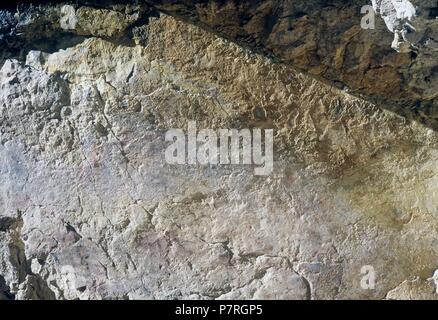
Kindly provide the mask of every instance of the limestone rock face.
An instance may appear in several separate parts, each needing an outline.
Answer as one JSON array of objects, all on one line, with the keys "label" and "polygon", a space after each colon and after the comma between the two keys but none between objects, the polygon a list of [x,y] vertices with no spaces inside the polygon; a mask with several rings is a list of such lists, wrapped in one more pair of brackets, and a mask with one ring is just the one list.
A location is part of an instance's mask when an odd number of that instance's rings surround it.
[{"label": "limestone rock face", "polygon": [[[437,298],[434,276],[438,259],[438,134],[433,130],[296,71],[292,68],[196,27],[155,11],[145,11],[138,25],[127,8],[75,8],[60,6],[52,8],[64,30],[77,29],[75,43],[63,42],[57,50],[44,51],[42,47],[20,54],[6,51],[0,73],[0,299],[369,299]],[[198,128],[274,128],[274,172],[267,176],[255,176],[252,166],[236,165],[201,166],[195,165],[168,165],[164,159],[167,129],[186,128],[189,120],[197,121]],[[389,31],[387,51],[403,60],[390,46],[393,36]],[[295,21],[305,24],[315,20],[302,16]],[[184,7],[176,5],[165,9],[177,13]],[[312,34],[307,34],[306,45],[312,47]],[[236,8],[231,7],[225,11],[232,17]],[[310,3],[305,12],[312,12]]]},{"label": "limestone rock face", "polygon": [[435,0],[359,0],[311,1],[307,0],[289,1],[258,0],[254,1],[154,0],[141,1],[135,0],[79,0],[58,5],[47,6],[43,0],[33,0],[31,6],[22,5],[17,13],[10,9],[1,11],[0,40],[16,54],[25,47],[41,48],[46,47],[62,47],[81,40],[80,36],[94,36],[132,40],[132,34],[144,41],[144,30],[138,27],[143,25],[149,15],[157,9],[199,26],[280,61],[289,64],[302,71],[352,94],[374,102],[409,119],[414,119],[438,130],[437,114],[438,70],[438,5]]},{"label": "limestone rock face", "polygon": [[[147,2],[164,11],[213,31],[238,43],[257,49],[320,79],[327,80],[333,85],[346,90],[351,94],[362,96],[375,102],[383,107],[396,112],[403,116],[416,119],[437,129],[436,115],[438,104],[437,95],[438,87],[438,5],[435,0],[374,0],[350,1],[346,0],[326,1],[244,1],[148,0]],[[373,4],[377,15],[373,25],[365,28],[360,24],[365,17],[361,12],[362,7]]]}]

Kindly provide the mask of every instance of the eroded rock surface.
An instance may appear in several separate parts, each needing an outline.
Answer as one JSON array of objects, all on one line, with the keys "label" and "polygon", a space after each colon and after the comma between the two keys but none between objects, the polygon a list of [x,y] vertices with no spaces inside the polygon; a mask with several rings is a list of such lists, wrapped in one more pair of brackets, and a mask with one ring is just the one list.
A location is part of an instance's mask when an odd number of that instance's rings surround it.
[{"label": "eroded rock surface", "polygon": [[[332,84],[355,95],[361,95],[378,103],[382,106],[409,118],[414,118],[436,129],[436,120],[438,81],[437,63],[438,59],[438,34],[437,4],[435,0],[425,1],[421,0],[345,1],[250,1],[244,2],[222,1],[159,0],[147,2],[160,9],[220,34],[241,44],[258,49],[319,78],[327,80]],[[375,29],[362,29],[361,24],[361,6],[373,4],[378,14],[382,15],[384,19],[376,19]],[[407,29],[408,21],[413,25]],[[412,16],[415,9],[415,20]]]},{"label": "eroded rock surface", "polygon": [[[0,72],[0,298],[33,299],[131,299],[154,298],[222,299],[237,298],[260,299],[360,299],[435,298],[434,279],[438,256],[437,245],[438,172],[436,167],[438,136],[436,132],[313,79],[197,28],[164,15],[159,18],[150,18],[143,32],[148,44],[127,45],[124,41],[92,36],[73,46],[53,52],[30,51],[24,61],[6,59]],[[185,128],[188,120],[196,120],[199,128],[275,128],[275,161],[273,175],[255,176],[249,166],[220,166],[208,167],[167,165],[164,160],[164,132],[170,128]],[[372,266],[376,273],[375,289],[361,288],[363,265]],[[97,22],[91,30],[100,29]]]},{"label": "eroded rock surface", "polygon": [[[48,6],[45,1],[34,0],[32,6],[22,5],[18,11],[10,8],[1,12],[0,39],[15,56],[29,47],[40,50],[56,47],[61,48],[81,41],[81,37],[93,35],[105,38],[131,40],[133,34],[144,43],[144,30],[138,27],[145,24],[147,16],[157,9],[194,24],[292,66],[332,85],[373,102],[384,108],[437,129],[438,55],[438,5],[435,0],[370,0],[352,1],[348,0],[324,1],[259,1],[149,0],[145,2],[133,0],[107,0],[101,1],[83,0]],[[372,29],[360,27],[364,17],[360,10],[367,5],[372,5],[379,17]],[[96,29],[92,24],[101,21],[101,28]]]}]

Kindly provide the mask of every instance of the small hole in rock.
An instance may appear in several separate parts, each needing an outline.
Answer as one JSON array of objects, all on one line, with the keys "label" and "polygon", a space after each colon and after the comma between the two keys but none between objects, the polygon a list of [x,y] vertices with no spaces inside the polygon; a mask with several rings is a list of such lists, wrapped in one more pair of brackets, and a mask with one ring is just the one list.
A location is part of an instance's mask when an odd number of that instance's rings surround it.
[{"label": "small hole in rock", "polygon": [[76,289],[80,292],[84,292],[86,290],[86,286],[83,286]]},{"label": "small hole in rock", "polygon": [[437,2],[437,7],[431,8],[429,12],[429,17],[430,19],[434,19],[438,18],[438,4]]}]

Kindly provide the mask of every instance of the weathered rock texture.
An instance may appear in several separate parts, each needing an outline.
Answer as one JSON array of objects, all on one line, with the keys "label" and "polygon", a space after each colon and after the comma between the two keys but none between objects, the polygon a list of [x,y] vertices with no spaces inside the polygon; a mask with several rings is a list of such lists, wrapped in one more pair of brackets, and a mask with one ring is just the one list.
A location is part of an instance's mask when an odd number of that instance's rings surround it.
[{"label": "weathered rock texture", "polygon": [[[256,48],[319,78],[327,80],[332,84],[355,95],[360,95],[372,100],[389,109],[409,118],[415,118],[437,129],[438,87],[438,24],[437,13],[438,3],[434,0],[427,1],[421,0],[406,1],[417,7],[417,17],[412,21],[413,29],[406,32],[408,40],[412,45],[401,53],[396,52],[390,47],[395,35],[387,30],[388,20],[386,24],[380,19],[376,19],[376,29],[361,29],[361,7],[372,2],[367,0],[357,1],[340,0],[332,1],[225,1],[162,0],[160,1],[147,1],[160,9],[212,30],[236,42]],[[380,12],[386,7],[386,12],[393,10],[386,5],[392,1],[372,1]]]},{"label": "weathered rock texture", "polygon": [[[130,299],[153,298],[225,299],[234,298],[265,299],[361,299],[436,298],[434,272],[438,267],[438,205],[437,132],[295,71],[292,67],[280,64],[200,29],[165,15],[147,14],[130,38],[107,18],[116,16],[130,26],[131,12],[87,7],[80,17],[98,17],[90,24],[88,18],[62,21],[88,38],[45,53],[41,48],[4,61],[0,75],[0,299]],[[266,177],[255,176],[249,166],[172,166],[164,162],[164,132],[170,128],[185,128],[188,120],[197,120],[199,128],[275,128],[275,173]],[[372,291],[360,287],[363,265],[374,266],[377,283]],[[72,12],[59,5],[54,11]]]},{"label": "weathered rock texture", "polygon": [[[409,119],[414,119],[438,130],[438,104],[437,99],[438,83],[438,4],[435,0],[366,0],[356,1],[346,0],[324,1],[259,1],[149,0],[145,1],[155,8],[200,26],[233,41],[293,66],[317,78],[357,96],[361,96]],[[137,27],[145,22],[145,15],[155,11],[141,1],[126,0],[84,1],[78,0],[68,9],[60,10],[61,6],[23,7],[17,19],[8,10],[2,15],[3,25],[0,29],[0,37],[12,39],[13,47],[23,50],[23,39],[27,48],[30,44],[41,48],[49,40],[57,39],[51,47],[80,39],[73,39],[67,35],[91,35],[109,38],[126,36],[130,39],[133,31],[138,34]],[[376,19],[375,29],[362,29],[361,24],[361,7],[372,4],[383,19]],[[95,20],[102,22],[100,29],[92,31]],[[90,6],[98,8],[91,17],[87,12]],[[73,20],[68,20],[69,15],[75,16]],[[405,13],[410,20],[404,17],[400,10]],[[38,4],[48,1],[32,1]],[[35,29],[39,35],[35,39]]]},{"label": "weathered rock texture", "polygon": [[[126,17],[113,20],[118,22],[108,28],[113,35],[122,30],[130,30],[129,26],[135,24],[149,8],[145,2],[160,10],[206,29],[278,60],[292,65],[296,68],[353,94],[374,102],[409,119],[414,119],[438,130],[438,33],[438,3],[434,0],[381,0],[287,1],[259,0],[245,1],[165,0],[149,0],[145,1],[125,0],[74,1],[74,6],[79,9],[76,17],[81,21],[76,29],[66,30],[78,34],[91,34],[88,25],[92,19],[86,14],[81,13],[80,5],[100,7],[97,16],[104,17],[109,9],[128,10]],[[24,9],[17,23],[5,22],[5,29],[12,32],[14,41],[18,38],[31,38],[35,37],[34,26],[43,27],[41,35],[46,35],[60,28],[60,24],[50,22],[54,16],[67,14],[56,9],[29,24],[29,15],[35,15],[35,9]],[[384,19],[376,18],[375,30],[361,28],[361,6],[372,5]],[[401,14],[400,8],[415,9],[415,17],[410,21]],[[46,1],[31,1],[38,4]]]}]

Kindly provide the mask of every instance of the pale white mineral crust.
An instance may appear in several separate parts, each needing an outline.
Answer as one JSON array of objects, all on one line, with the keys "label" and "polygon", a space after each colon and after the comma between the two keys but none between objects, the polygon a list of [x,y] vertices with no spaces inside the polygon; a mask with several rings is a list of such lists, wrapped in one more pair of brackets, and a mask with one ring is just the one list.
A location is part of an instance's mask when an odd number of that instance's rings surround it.
[{"label": "pale white mineral crust", "polygon": [[413,4],[407,0],[372,0],[372,4],[375,11],[377,13],[382,17],[389,31],[394,32],[394,39],[391,46],[396,51],[404,53],[412,51],[413,46],[407,38],[407,32],[415,32],[415,28],[410,24],[415,18],[416,14],[416,10]]}]

